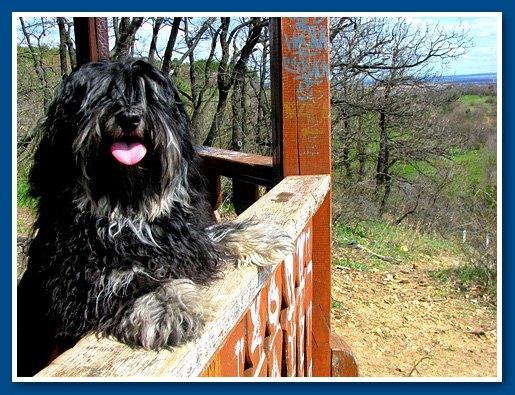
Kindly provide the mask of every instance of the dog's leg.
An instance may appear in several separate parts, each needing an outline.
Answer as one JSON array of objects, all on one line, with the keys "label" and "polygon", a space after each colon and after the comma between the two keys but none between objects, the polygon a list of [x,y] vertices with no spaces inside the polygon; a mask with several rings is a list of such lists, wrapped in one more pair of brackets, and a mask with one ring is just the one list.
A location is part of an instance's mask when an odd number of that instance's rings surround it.
[{"label": "dog's leg", "polygon": [[189,280],[183,279],[179,280],[172,280],[162,285],[156,290],[138,298],[135,302],[132,309],[126,313],[121,321],[115,326],[113,335],[120,340],[132,346],[140,346],[146,349],[157,350],[174,346],[196,338],[199,334],[210,313],[209,307],[202,297],[197,286]]},{"label": "dog's leg", "polygon": [[294,243],[290,236],[284,231],[277,226],[263,225],[254,221],[244,221],[237,223],[226,223],[215,226],[209,229],[210,236],[214,241],[223,245],[228,249],[235,258],[235,263],[238,267],[242,267],[252,264],[260,266],[266,266],[276,264],[294,252]]}]

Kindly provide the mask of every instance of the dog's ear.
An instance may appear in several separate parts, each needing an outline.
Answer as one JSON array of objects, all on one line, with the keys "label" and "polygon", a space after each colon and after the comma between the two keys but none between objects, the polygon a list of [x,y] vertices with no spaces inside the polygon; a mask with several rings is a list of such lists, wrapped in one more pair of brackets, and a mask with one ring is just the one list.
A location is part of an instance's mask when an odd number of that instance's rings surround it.
[{"label": "dog's ear", "polygon": [[67,129],[67,134],[58,132],[58,126],[46,122],[41,131],[42,136],[38,147],[34,156],[34,162],[29,176],[30,192],[31,196],[36,199],[44,199],[47,197],[51,199],[58,197],[69,188],[68,181],[77,177],[73,172],[76,167],[74,164],[75,157],[71,148],[71,142],[73,139],[74,130]]},{"label": "dog's ear", "polygon": [[38,127],[38,137],[40,141],[34,156],[34,162],[28,179],[31,186],[30,194],[35,198],[49,197],[62,193],[67,187],[68,181],[77,175],[71,174],[76,167],[73,149],[73,142],[76,138],[78,133],[78,120],[80,109],[88,88],[87,79],[83,72],[77,70],[57,88],[54,99],[50,105],[45,117]]}]

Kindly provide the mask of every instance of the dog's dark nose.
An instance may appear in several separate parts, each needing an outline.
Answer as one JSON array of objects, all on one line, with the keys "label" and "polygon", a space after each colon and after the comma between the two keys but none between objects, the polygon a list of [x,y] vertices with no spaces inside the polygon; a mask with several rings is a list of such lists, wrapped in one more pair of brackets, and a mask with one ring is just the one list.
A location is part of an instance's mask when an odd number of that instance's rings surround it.
[{"label": "dog's dark nose", "polygon": [[124,112],[118,115],[116,120],[118,124],[122,129],[127,130],[133,130],[137,128],[140,124],[142,120],[142,118],[140,114],[133,112]]}]

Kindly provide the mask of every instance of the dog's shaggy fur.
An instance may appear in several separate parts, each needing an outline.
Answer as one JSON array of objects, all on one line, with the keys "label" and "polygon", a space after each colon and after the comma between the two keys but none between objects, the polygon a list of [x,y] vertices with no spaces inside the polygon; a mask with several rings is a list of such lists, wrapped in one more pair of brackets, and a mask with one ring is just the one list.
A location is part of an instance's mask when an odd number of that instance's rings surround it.
[{"label": "dog's shaggy fur", "polygon": [[[157,350],[171,347],[196,338],[206,319],[206,304],[198,288],[219,277],[225,265],[265,264],[276,263],[293,250],[291,239],[279,230],[264,229],[252,222],[216,223],[208,205],[199,159],[190,136],[188,117],[175,84],[155,67],[141,59],[127,62],[102,61],[85,65],[76,71],[60,86],[43,125],[43,133],[30,177],[31,194],[39,200],[39,214],[29,249],[29,266],[18,288],[18,376],[32,375],[47,364],[53,345],[57,343],[60,349],[69,347],[88,332],[94,331],[103,336],[111,336],[131,346]],[[130,146],[139,148],[138,158],[124,162],[112,151],[117,144],[130,153]]]}]

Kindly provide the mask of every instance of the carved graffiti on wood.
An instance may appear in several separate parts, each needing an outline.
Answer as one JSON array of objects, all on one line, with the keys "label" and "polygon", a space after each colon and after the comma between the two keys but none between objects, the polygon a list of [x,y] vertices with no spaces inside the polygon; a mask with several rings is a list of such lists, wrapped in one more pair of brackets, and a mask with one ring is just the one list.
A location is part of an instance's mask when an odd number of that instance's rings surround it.
[{"label": "carved graffiti on wood", "polygon": [[276,269],[250,306],[247,312],[233,329],[211,365],[218,364],[215,369],[212,365],[206,369],[204,376],[214,375],[248,377],[310,376],[312,372],[312,263],[311,259],[312,237],[312,226],[310,221],[297,240],[295,254],[289,257]]},{"label": "carved graffiti on wood", "polygon": [[325,18],[289,18],[292,23],[292,30],[289,34],[285,33],[283,38],[290,56],[284,58],[284,69],[288,72],[294,74],[298,85],[297,96],[299,100],[309,100],[313,98],[313,87],[320,84],[324,81],[329,81],[330,76],[327,56],[329,43],[328,41],[327,28],[324,22]]},{"label": "carved graffiti on wood", "polygon": [[96,27],[97,42],[98,48],[97,47],[98,54],[98,59],[109,59],[109,46],[108,27],[108,23],[107,18],[99,17],[101,18],[95,18],[96,22],[97,20]]}]

